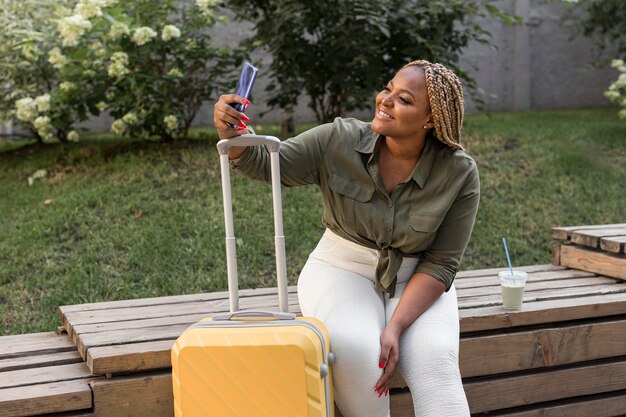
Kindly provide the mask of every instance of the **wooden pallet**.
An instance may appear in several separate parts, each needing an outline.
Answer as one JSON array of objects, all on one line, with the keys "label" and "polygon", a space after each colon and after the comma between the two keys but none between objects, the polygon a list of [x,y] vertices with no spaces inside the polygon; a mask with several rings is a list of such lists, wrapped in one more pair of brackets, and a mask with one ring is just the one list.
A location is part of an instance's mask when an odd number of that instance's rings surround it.
[{"label": "wooden pallet", "polygon": [[605,275],[626,280],[626,224],[609,224],[607,225],[575,226],[569,227],[556,227],[552,229],[552,237],[557,241],[553,246],[553,264],[560,265]]}]

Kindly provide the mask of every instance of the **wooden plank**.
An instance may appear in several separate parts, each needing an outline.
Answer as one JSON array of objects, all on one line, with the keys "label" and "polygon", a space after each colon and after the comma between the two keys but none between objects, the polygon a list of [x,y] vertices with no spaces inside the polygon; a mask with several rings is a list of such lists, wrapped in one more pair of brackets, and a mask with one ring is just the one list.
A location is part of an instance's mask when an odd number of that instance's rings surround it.
[{"label": "wooden plank", "polygon": [[460,343],[460,367],[463,378],[556,366],[626,355],[626,320],[613,321],[531,331],[501,334],[490,336],[463,338]]},{"label": "wooden plank", "polygon": [[499,306],[482,307],[463,309],[459,310],[461,333],[491,330],[549,323],[556,323],[566,321],[615,315],[626,313],[626,296],[622,293],[600,295],[543,301],[525,304],[522,310],[516,311],[508,311]]},{"label": "wooden plank", "polygon": [[570,239],[572,243],[593,248],[599,248],[600,244],[600,239],[604,237],[625,236],[626,234],[626,225],[621,227],[608,227],[599,229],[587,230],[577,230],[573,231]]},{"label": "wooden plank", "polygon": [[94,380],[91,385],[93,391],[94,417],[169,417],[174,415],[172,381],[170,372],[164,372],[138,376],[122,377]]},{"label": "wooden plank", "polygon": [[92,406],[92,395],[88,380],[73,380],[71,381],[63,381],[19,387],[0,389],[0,417],[18,417],[78,410],[90,409]]},{"label": "wooden plank", "polygon": [[49,353],[30,356],[21,356],[13,358],[0,359],[0,373],[14,370],[30,368],[36,368],[66,364],[82,362],[82,358],[76,350],[72,350],[74,351]]},{"label": "wooden plank", "polygon": [[[565,270],[553,271],[545,271],[530,273],[528,275],[528,282],[539,282],[557,280],[561,280],[571,278],[593,277],[598,275],[590,272],[573,269],[563,269]],[[454,283],[457,293],[466,288],[474,288],[495,285],[499,285],[499,280],[497,275],[490,275],[486,276],[476,277],[460,280],[455,280]]]},{"label": "wooden plank", "polygon": [[[229,303],[227,299],[221,300],[222,299],[211,302],[195,302],[172,304],[166,308],[160,305],[152,306],[131,306],[109,310],[98,310],[82,311],[66,314],[67,321],[71,326],[79,324],[85,324],[104,323],[125,320],[132,320],[165,317],[170,317],[178,315],[199,314],[205,314],[209,315],[218,312],[229,311]],[[241,309],[247,309],[267,305],[278,305],[275,294],[271,294],[254,297],[239,300]],[[297,294],[293,293],[288,295],[288,299],[291,304],[297,303]],[[73,330],[68,328],[68,333],[72,334]]]},{"label": "wooden plank", "polygon": [[600,243],[600,247],[602,250],[618,254],[622,254],[626,253],[626,236],[619,236],[615,237],[607,237],[601,238]]},{"label": "wooden plank", "polygon": [[556,240],[569,240],[573,231],[580,230],[590,230],[607,228],[618,227],[625,227],[626,224],[622,223],[623,224],[616,224],[594,225],[587,225],[564,227],[552,227],[552,238]]},{"label": "wooden plank", "polygon": [[[563,295],[567,296],[566,288],[591,287],[598,285],[608,284],[610,285],[616,282],[614,278],[592,276],[581,278],[570,278],[558,280],[544,281],[538,281],[528,280],[525,289],[525,294],[531,294],[536,293],[541,290],[555,290],[559,295]],[[460,302],[464,298],[470,298],[474,300],[478,297],[482,297],[494,295],[500,297],[501,291],[500,284],[496,280],[491,286],[487,286],[475,288],[468,288],[456,291]]]},{"label": "wooden plank", "polygon": [[17,357],[22,356],[27,356],[40,353],[46,353],[70,351],[76,350],[71,340],[67,335],[58,335],[53,332],[45,332],[43,333],[38,333],[4,336],[0,336],[0,359]]},{"label": "wooden plank", "polygon": [[[455,280],[461,280],[461,279],[478,277],[487,276],[497,276],[498,272],[507,270],[507,267],[501,267],[499,268],[490,268],[475,270],[471,270],[461,271],[456,274]],[[564,270],[568,268],[550,264],[539,264],[537,265],[517,266],[514,268],[531,273],[538,272],[546,272]]]},{"label": "wooden plank", "polygon": [[583,270],[621,279],[626,280],[626,258],[608,255],[604,253],[589,250],[570,245],[561,245],[561,264],[569,267]]},{"label": "wooden plank", "polygon": [[498,417],[597,417],[614,417],[626,415],[626,394],[622,393],[619,395],[605,395],[590,397],[585,397],[574,400],[566,401],[562,401],[558,404],[549,404],[537,407],[531,410],[516,411],[505,413],[497,413]]},{"label": "wooden plank", "polygon": [[115,374],[129,371],[133,372],[160,369],[169,369],[171,366],[171,349],[175,341],[175,338],[168,340],[152,341],[139,343],[125,344],[109,346],[95,347],[89,349],[87,355],[87,364],[93,373],[104,374]]},{"label": "wooden plank", "polygon": [[[533,291],[525,291],[524,296],[524,303],[523,310],[526,306],[535,302],[562,299],[566,299],[596,295],[621,293],[626,295],[626,283],[617,282],[613,284],[604,284],[589,286],[569,288],[563,289],[562,291],[557,288],[551,288]],[[459,298],[458,305],[460,309],[487,307],[490,306],[501,306],[501,296],[492,294],[488,295]]]},{"label": "wooden plank", "polygon": [[556,370],[549,372],[541,372],[500,378],[480,379],[476,381],[467,381],[464,385],[472,413],[480,413],[497,410],[579,396],[622,390],[626,388],[626,362],[601,363]]},{"label": "wooden plank", "polygon": [[[105,310],[137,306],[153,306],[174,304],[203,301],[212,301],[222,299],[228,299],[228,291],[219,291],[221,292],[201,293],[182,295],[165,296],[111,301],[59,306],[59,312],[61,320],[66,313],[82,311]],[[273,294],[272,288],[258,288],[256,289],[240,289],[239,294],[241,299],[250,297],[254,297],[262,295]],[[288,286],[288,293],[296,293],[296,286]]]},{"label": "wooden plank", "polygon": [[0,381],[0,389],[30,385],[35,384],[40,384],[78,379],[89,378],[93,376],[85,363],[80,363],[70,364],[37,368],[32,368],[3,372]]}]

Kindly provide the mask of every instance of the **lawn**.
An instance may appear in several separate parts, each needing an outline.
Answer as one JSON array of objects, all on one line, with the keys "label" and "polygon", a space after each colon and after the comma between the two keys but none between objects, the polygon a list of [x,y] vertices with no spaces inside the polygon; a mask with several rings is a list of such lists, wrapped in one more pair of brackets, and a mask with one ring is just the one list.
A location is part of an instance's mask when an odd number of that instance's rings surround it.
[{"label": "lawn", "polygon": [[[0,144],[0,314],[3,334],[54,330],[59,324],[56,314],[58,305],[222,290],[226,288],[223,219],[218,158],[211,129],[199,129],[190,141],[170,143],[125,141],[104,136],[88,137],[79,143],[38,146],[16,143]],[[626,121],[617,119],[615,109],[582,110],[468,115],[465,127],[465,146],[478,163],[482,184],[482,197],[476,226],[462,265],[462,270],[504,266],[506,262],[501,245],[501,236],[506,236],[514,264],[550,263],[551,226],[626,222]],[[273,240],[270,187],[233,175],[234,205],[241,288],[274,286]],[[313,187],[283,189],[285,230],[290,284],[296,283],[298,272],[322,232],[319,192]],[[28,185],[28,177],[41,168],[48,174]]]}]

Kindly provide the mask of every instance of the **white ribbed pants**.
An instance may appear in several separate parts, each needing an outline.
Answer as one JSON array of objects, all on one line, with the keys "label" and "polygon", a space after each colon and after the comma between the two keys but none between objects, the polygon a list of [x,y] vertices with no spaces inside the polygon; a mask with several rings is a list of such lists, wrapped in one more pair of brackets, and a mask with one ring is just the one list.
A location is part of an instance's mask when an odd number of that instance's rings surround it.
[{"label": "white ribbed pants", "polygon": [[[413,273],[417,260],[413,258],[405,258],[398,274],[398,282],[394,299],[384,295],[373,286],[374,275],[380,252],[348,241],[327,230],[310,256],[300,275],[298,283],[298,296],[303,315],[315,317],[323,321],[329,330],[331,348],[336,358],[333,370],[335,401],[344,417],[389,417],[389,397],[383,395],[379,398],[373,388],[383,372],[378,366],[380,351],[380,335],[386,324],[390,320],[408,280]],[[400,358],[398,370],[410,389],[416,417],[465,417],[470,415],[461,380],[458,362],[459,338],[459,322],[456,292],[453,285],[400,336]]]}]

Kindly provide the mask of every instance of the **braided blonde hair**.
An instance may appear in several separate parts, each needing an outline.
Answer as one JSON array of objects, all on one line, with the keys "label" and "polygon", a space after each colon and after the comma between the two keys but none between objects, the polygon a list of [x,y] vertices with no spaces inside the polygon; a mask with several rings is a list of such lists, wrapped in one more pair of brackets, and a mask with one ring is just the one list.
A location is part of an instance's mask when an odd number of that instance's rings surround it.
[{"label": "braided blonde hair", "polygon": [[424,72],[427,91],[432,115],[435,126],[435,130],[434,134],[436,138],[445,144],[455,149],[464,150],[460,139],[464,110],[464,101],[462,85],[458,77],[450,70],[441,64],[437,63],[432,63],[425,60],[415,60],[405,65],[402,69],[409,67],[416,67],[421,68]]}]

